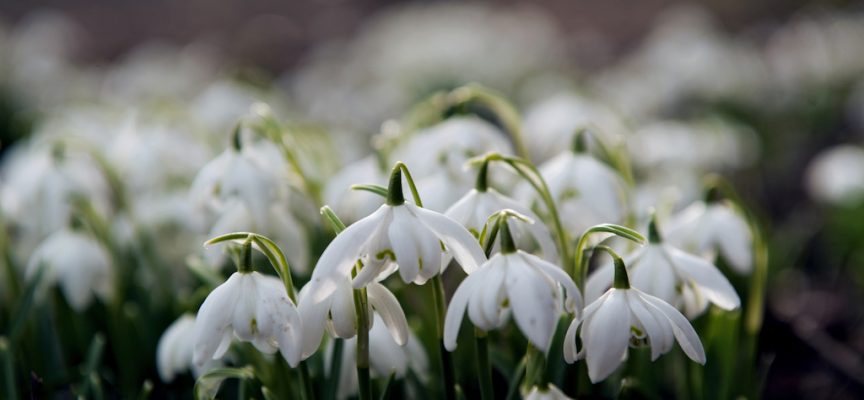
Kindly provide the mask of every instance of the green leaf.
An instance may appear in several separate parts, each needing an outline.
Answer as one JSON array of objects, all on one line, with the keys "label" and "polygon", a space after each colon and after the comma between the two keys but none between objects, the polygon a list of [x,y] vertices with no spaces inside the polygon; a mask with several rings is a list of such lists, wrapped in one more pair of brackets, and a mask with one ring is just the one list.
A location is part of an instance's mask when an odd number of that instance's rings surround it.
[{"label": "green leaf", "polygon": [[378,195],[386,198],[388,194],[388,190],[384,187],[379,185],[369,184],[355,184],[350,186],[350,190],[366,191],[374,193]]},{"label": "green leaf", "polygon": [[250,366],[239,368],[218,368],[209,371],[197,379],[194,388],[194,398],[200,400],[204,399],[211,400],[215,398],[223,381],[230,378],[250,380],[255,378],[254,369]]},{"label": "green leaf", "polygon": [[610,233],[615,235],[632,241],[640,244],[644,244],[646,240],[640,233],[630,228],[614,224],[600,224],[588,228],[583,235],[584,238],[593,233]]}]

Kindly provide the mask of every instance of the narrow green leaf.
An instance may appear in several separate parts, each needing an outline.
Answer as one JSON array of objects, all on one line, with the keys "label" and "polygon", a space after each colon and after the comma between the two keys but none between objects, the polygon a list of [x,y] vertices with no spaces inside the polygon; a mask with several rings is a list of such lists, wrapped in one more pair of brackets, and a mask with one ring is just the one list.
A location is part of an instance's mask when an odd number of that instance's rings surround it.
[{"label": "narrow green leaf", "polygon": [[10,347],[10,344],[6,337],[0,336],[0,366],[3,370],[3,375],[4,393],[7,399],[17,399],[18,397],[16,379],[15,381],[14,360],[14,355]]},{"label": "narrow green leaf", "polygon": [[250,366],[240,368],[218,368],[209,371],[197,379],[194,388],[194,397],[199,400],[204,399],[211,400],[215,398],[223,381],[230,378],[243,379],[255,379],[254,369]]},{"label": "narrow green leaf", "polygon": [[350,190],[366,191],[374,193],[382,197],[386,198],[388,194],[388,190],[384,187],[379,185],[369,184],[355,184],[350,186]]}]

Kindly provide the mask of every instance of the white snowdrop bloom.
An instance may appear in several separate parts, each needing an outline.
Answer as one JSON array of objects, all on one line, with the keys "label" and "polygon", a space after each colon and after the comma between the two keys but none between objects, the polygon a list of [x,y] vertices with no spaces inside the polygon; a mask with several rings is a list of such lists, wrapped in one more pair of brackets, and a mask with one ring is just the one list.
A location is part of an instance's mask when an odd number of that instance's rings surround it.
[{"label": "white snowdrop bloom", "polygon": [[[539,166],[539,171],[546,182],[550,192],[559,208],[559,213],[566,229],[572,233],[580,234],[590,227],[602,223],[620,223],[626,215],[625,193],[626,187],[621,177],[609,166],[587,154],[566,151]],[[518,197],[524,200],[535,199],[537,195],[527,183],[521,183]]]},{"label": "white snowdrop bloom", "polygon": [[532,160],[539,163],[547,160],[561,153],[563,149],[561,144],[569,142],[575,132],[579,129],[586,128],[600,135],[604,141],[618,143],[629,129],[619,116],[608,107],[583,97],[568,93],[562,93],[550,97],[538,103],[526,111],[523,130],[526,136],[525,143],[528,149]]},{"label": "white snowdrop bloom", "polygon": [[727,201],[713,201],[708,203],[698,200],[671,218],[667,226],[667,239],[677,247],[699,254],[707,255],[708,259],[712,259],[719,253],[738,273],[745,274],[752,272],[753,262],[753,237],[748,223],[745,217]]},{"label": "white snowdrop bloom", "polygon": [[462,282],[453,295],[446,314],[443,341],[447,350],[452,351],[456,349],[456,342],[463,317],[467,309],[469,318],[477,328],[487,331],[502,327],[510,317],[508,311],[512,311],[517,326],[534,346],[544,352],[548,350],[561,312],[578,314],[582,307],[582,296],[571,278],[559,267],[531,254],[516,250],[507,224],[499,224],[502,252],[495,255]]},{"label": "white snowdrop bloom", "polygon": [[371,155],[347,165],[327,181],[323,195],[326,204],[330,205],[339,216],[347,223],[351,223],[375,211],[382,204],[382,199],[376,194],[364,191],[352,190],[350,185],[359,184],[385,184],[387,178],[385,172],[381,167],[379,161],[375,155]]},{"label": "white snowdrop bloom", "polygon": [[293,302],[289,299],[282,281],[275,277],[263,275],[257,272],[235,272],[229,279],[210,293],[199,309],[194,331],[194,349],[193,360],[196,365],[202,366],[210,360],[220,359],[228,350],[233,339],[250,342],[260,351],[267,354],[274,354],[278,349],[292,368],[300,362],[301,348],[302,322]]},{"label": "white snowdrop bloom", "polygon": [[[425,380],[428,374],[429,364],[428,357],[419,340],[413,333],[409,332],[409,336],[405,342],[401,344],[396,341],[385,327],[384,322],[380,316],[375,314],[369,336],[370,373],[373,378],[387,378],[392,374],[396,380],[404,378],[409,369],[418,375],[421,380]],[[338,384],[337,399],[345,399],[357,394],[358,388],[357,370],[353,367],[356,362],[356,338],[346,339],[342,351],[342,359]],[[331,374],[329,362],[332,357],[332,343],[327,349],[327,356],[325,357],[326,369]]]},{"label": "white snowdrop bloom", "polygon": [[[252,210],[250,205],[240,200],[235,199],[228,202],[209,232],[208,237],[214,237],[233,232],[256,232],[267,236],[285,246],[287,258],[294,270],[305,273],[309,268],[309,248],[306,233],[302,226],[282,204],[274,203],[265,205],[263,210]],[[225,256],[224,249],[214,246],[204,248],[205,258],[211,266],[219,266],[224,260]]]},{"label": "white snowdrop bloom", "polygon": [[544,387],[534,386],[523,396],[523,400],[571,400],[572,398],[563,393],[561,390],[551,383]]},{"label": "white snowdrop bloom", "polygon": [[257,213],[262,221],[270,204],[282,197],[285,183],[281,174],[284,170],[281,164],[272,164],[272,156],[268,154],[271,149],[263,145],[241,143],[242,139],[238,131],[234,134],[234,145],[212,160],[201,169],[192,184],[190,190],[190,197],[194,205],[203,209],[217,214],[233,199],[240,199],[248,205],[253,213]]},{"label": "white snowdrop bloom", "polygon": [[92,158],[84,154],[67,150],[61,143],[52,147],[35,144],[24,147],[18,147],[12,150],[0,169],[0,207],[4,216],[14,223],[21,229],[24,240],[18,243],[21,248],[15,250],[20,254],[28,254],[30,249],[51,233],[63,228],[70,220],[72,209],[72,200],[76,195],[87,199],[102,216],[107,216],[111,209],[111,191],[102,171]]},{"label": "white snowdrop bloom", "polygon": [[[354,337],[357,333],[357,318],[354,297],[354,289],[348,276],[341,276],[329,282],[336,286],[330,294],[319,300],[313,299],[313,294],[320,293],[319,281],[314,281],[304,286],[299,295],[298,309],[303,321],[303,359],[310,356],[319,348],[326,327],[332,336],[346,339]],[[409,330],[404,312],[395,296],[384,286],[377,282],[371,282],[366,287],[369,307],[376,312],[394,341],[400,345],[405,344],[409,334]]]},{"label": "white snowdrop bloom", "polygon": [[[571,363],[582,357],[586,360],[590,380],[595,383],[606,379],[627,358],[628,346],[650,345],[652,361],[670,350],[676,339],[686,355],[693,361],[704,364],[706,360],[702,344],[697,334],[688,321],[680,312],[661,299],[650,295],[630,286],[625,264],[617,255],[613,255],[615,285],[586,307],[582,319],[575,318],[569,327],[565,336],[563,350],[565,361]],[[582,352],[577,352],[575,338],[581,324]]]},{"label": "white snowdrop bloom", "polygon": [[[551,262],[556,262],[558,257],[556,247],[550,232],[539,217],[530,209],[492,188],[486,186],[486,176],[478,176],[478,184],[448,209],[444,214],[463,225],[477,238],[486,225],[489,217],[496,212],[507,209],[513,210],[522,215],[529,218],[534,222],[526,224],[516,222],[508,219],[508,224],[521,248],[526,247],[532,238],[539,246],[545,259]],[[488,166],[484,164],[478,174],[486,174]]]},{"label": "white snowdrop bloom", "polygon": [[[694,318],[703,312],[710,302],[723,310],[732,310],[740,307],[740,298],[726,277],[711,263],[700,257],[683,251],[661,240],[653,220],[649,229],[649,244],[636,250],[624,258],[629,269],[631,283],[635,287],[683,310],[688,317]],[[589,276],[586,285],[586,300],[591,301],[601,296],[613,283],[614,266],[610,263],[601,267]]]},{"label": "white snowdrop bloom", "polygon": [[811,197],[825,204],[846,206],[858,204],[864,197],[864,149],[858,146],[850,145],[841,145],[821,152],[808,166],[806,176],[806,186]]},{"label": "white snowdrop bloom", "polygon": [[387,202],[370,215],[351,225],[331,242],[321,256],[314,270],[311,282],[316,285],[315,302],[320,301],[335,290],[335,280],[349,276],[357,261],[362,262],[362,268],[352,282],[355,288],[360,288],[377,279],[384,272],[391,272],[390,264],[396,263],[403,282],[422,284],[442,271],[442,257],[446,254],[453,256],[467,273],[473,272],[486,258],[476,239],[457,222],[439,213],[422,208],[405,201],[402,190],[401,171],[397,165],[391,175]]},{"label": "white snowdrop bloom", "polygon": [[107,251],[99,242],[83,233],[66,228],[58,231],[51,235],[35,249],[27,264],[26,275],[28,280],[35,279],[38,269],[43,268],[40,286],[45,287],[59,285],[66,300],[74,311],[82,312],[91,304],[94,294],[104,301],[109,301],[114,293],[114,277],[115,273],[111,264],[111,258]]},{"label": "white snowdrop bloom", "polygon": [[427,208],[442,212],[462,196],[473,184],[471,174],[466,173],[464,166],[469,159],[490,152],[509,154],[513,152],[507,135],[491,124],[475,116],[461,116],[450,118],[436,125],[421,130],[410,136],[393,151],[390,158],[394,160],[410,160],[417,186]]},{"label": "white snowdrop bloom", "polygon": [[193,362],[195,316],[187,313],[182,315],[169,326],[162,335],[157,346],[157,369],[162,382],[171,383],[177,375],[190,370],[196,378],[207,370],[218,364],[216,361],[211,361],[200,367]]}]

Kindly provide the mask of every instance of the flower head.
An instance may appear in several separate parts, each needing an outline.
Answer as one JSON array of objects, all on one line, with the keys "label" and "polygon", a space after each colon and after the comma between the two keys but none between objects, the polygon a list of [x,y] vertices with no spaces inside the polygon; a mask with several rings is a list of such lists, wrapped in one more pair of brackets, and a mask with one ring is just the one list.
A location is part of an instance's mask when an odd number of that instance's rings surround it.
[{"label": "flower head", "polygon": [[747,221],[744,216],[733,208],[728,202],[716,201],[709,203],[699,201],[694,203],[673,217],[669,222],[667,228],[668,240],[682,248],[690,250],[697,254],[705,254],[712,257],[718,253],[739,273],[749,273],[753,266],[753,237]]},{"label": "flower head", "polygon": [[67,228],[54,233],[36,248],[27,265],[26,275],[28,280],[35,279],[39,268],[45,268],[40,286],[59,285],[68,303],[75,311],[82,312],[89,306],[92,301],[94,294],[103,300],[108,300],[113,296],[114,281],[114,272],[108,252],[99,242],[83,233]]},{"label": "flower head", "polygon": [[[678,311],[663,300],[631,287],[624,262],[613,253],[615,282],[614,286],[586,307],[582,319],[574,319],[567,331],[564,343],[564,356],[568,364],[583,356],[587,362],[589,377],[595,383],[603,380],[616,370],[627,356],[629,345],[637,346],[646,345],[651,347],[652,361],[670,350],[676,340],[689,358],[701,364],[705,364],[705,353],[699,337],[686,318]],[[582,352],[577,352],[575,338],[581,324]]]},{"label": "flower head", "polygon": [[[688,316],[695,317],[705,310],[709,302],[727,311],[740,307],[740,299],[735,290],[723,274],[714,265],[700,257],[687,253],[661,241],[656,226],[652,220],[650,231],[649,244],[636,250],[625,258],[633,286],[668,303],[683,309]],[[592,274],[586,284],[586,298],[590,301],[596,299],[613,284],[614,264],[606,264]]]},{"label": "flower head", "polygon": [[255,272],[236,272],[224,283],[212,291],[205,300],[199,310],[195,327],[194,363],[202,367],[208,360],[221,358],[229,348],[233,338],[252,343],[258,350],[271,355],[279,350],[290,366],[295,366],[299,363],[301,352],[301,339],[302,327],[300,317],[293,303],[287,296],[285,287],[280,279]]},{"label": "flower head", "polygon": [[[316,292],[317,283],[311,282],[304,287],[300,292],[298,309],[303,320],[303,358],[309,357],[316,351],[321,342],[324,329],[328,328],[332,336],[346,339],[354,337],[357,333],[357,318],[354,297],[354,290],[348,277],[341,277],[334,281],[335,289],[327,296],[316,301],[311,294]],[[387,328],[394,341],[400,345],[404,345],[409,335],[409,330],[404,313],[395,296],[384,286],[377,282],[371,282],[366,287],[369,305],[377,314]]]},{"label": "flower head", "polygon": [[191,370],[196,377],[216,363],[209,362],[200,367],[193,362],[195,316],[187,313],[182,315],[167,328],[160,339],[157,348],[157,368],[159,375],[163,382],[172,382],[177,374]]},{"label": "flower head", "polygon": [[511,309],[517,325],[533,345],[544,351],[548,349],[561,312],[578,313],[581,309],[582,299],[578,289],[568,275],[559,267],[531,254],[514,249],[507,224],[501,221],[499,230],[502,240],[502,252],[495,255],[461,283],[454,294],[445,318],[444,343],[448,350],[453,351],[456,347],[456,341],[463,316],[467,310],[469,318],[478,328],[486,331],[501,327],[508,319]]},{"label": "flower head", "polygon": [[544,387],[538,386],[533,386],[523,397],[524,400],[572,400],[553,384],[548,384]]}]

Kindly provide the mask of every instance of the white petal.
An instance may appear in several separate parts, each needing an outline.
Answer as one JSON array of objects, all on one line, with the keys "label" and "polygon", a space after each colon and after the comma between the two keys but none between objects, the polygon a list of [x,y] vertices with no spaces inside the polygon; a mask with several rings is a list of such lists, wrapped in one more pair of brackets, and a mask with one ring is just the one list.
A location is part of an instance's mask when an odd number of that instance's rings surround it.
[{"label": "white petal", "polygon": [[344,284],[340,284],[340,288],[332,296],[333,299],[331,304],[330,313],[332,323],[336,336],[343,338],[349,338],[354,336],[357,332],[356,319],[356,315],[353,290],[346,280]]},{"label": "white petal", "polygon": [[385,287],[378,283],[371,283],[367,288],[367,294],[369,302],[378,314],[395,342],[401,346],[405,345],[408,339],[409,330],[404,312],[398,302],[397,298]]},{"label": "white petal", "polygon": [[451,352],[456,349],[456,342],[464,314],[470,297],[474,289],[476,283],[482,283],[482,277],[483,273],[478,273],[476,277],[481,279],[479,282],[472,276],[468,276],[460,285],[456,290],[451,300],[445,317],[444,336],[443,341],[446,349]]},{"label": "white petal", "polygon": [[603,304],[583,327],[583,345],[585,349],[589,375],[590,380],[595,383],[603,380],[617,369],[627,351],[630,335],[630,314],[624,294],[619,290],[613,289],[612,293],[608,296]]},{"label": "white petal", "polygon": [[729,206],[721,205],[715,205],[711,207],[712,211],[712,219],[714,222],[714,238],[723,256],[738,273],[748,273],[752,271],[753,259],[752,234],[749,226],[746,220],[738,213],[732,210]]},{"label": "white petal", "polygon": [[704,350],[701,342],[697,334],[687,319],[680,312],[670,305],[657,298],[644,293],[637,292],[641,298],[661,312],[667,319],[671,325],[674,335],[685,354],[694,361],[704,365],[706,361]]},{"label": "white petal", "polygon": [[419,252],[416,241],[418,232],[424,229],[422,226],[417,226],[417,220],[410,215],[405,207],[398,206],[394,208],[394,216],[388,230],[388,237],[395,253],[400,275],[405,283],[413,282],[417,278],[419,271]]},{"label": "white petal", "polygon": [[502,303],[506,296],[504,285],[505,278],[508,267],[507,262],[509,257],[499,254],[494,256],[481,267],[483,274],[482,285],[477,285],[470,296],[468,307],[468,315],[474,325],[483,330],[488,331],[499,327],[499,317]]},{"label": "white petal", "polygon": [[680,279],[680,275],[676,273],[672,262],[666,254],[663,245],[654,244],[650,244],[645,247],[642,255],[637,262],[631,265],[630,272],[630,280],[631,286],[651,295],[660,298],[669,303],[675,303],[678,299],[679,295],[676,289]]},{"label": "white petal", "polygon": [[523,334],[540,350],[547,352],[558,320],[558,305],[556,299],[558,288],[550,279],[538,273],[519,259],[513,259],[509,264],[506,281],[508,295],[516,322]]},{"label": "white petal", "polygon": [[224,283],[213,290],[204,301],[200,308],[196,319],[195,330],[194,361],[195,365],[201,365],[213,358],[221,344],[226,333],[231,334],[228,330],[232,314],[227,310],[231,310],[238,299],[240,293],[238,289],[239,274],[235,273]]},{"label": "white petal", "polygon": [[[627,291],[627,297],[628,305],[631,310],[633,315],[643,328],[650,341],[652,361],[656,360],[660,355],[669,351],[674,341],[673,333],[664,317],[658,315],[656,316],[649,311],[650,306],[643,304],[643,300],[634,291]],[[663,318],[658,320],[658,317]]]},{"label": "white petal", "polygon": [[[330,278],[334,274],[348,276],[356,261],[360,256],[359,251],[363,244],[374,238],[372,234],[383,222],[390,210],[390,206],[383,205],[372,214],[349,226],[329,244],[320,257],[313,271],[312,281],[322,281]],[[319,292],[315,297],[327,297],[336,287],[324,285],[318,288]]]},{"label": "white petal", "polygon": [[302,356],[304,359],[309,357],[317,350],[321,343],[328,316],[332,302],[332,296],[317,300],[314,291],[313,283],[311,282],[306,284],[311,288],[302,290],[298,304],[298,311],[303,322],[302,347]]},{"label": "white petal", "polygon": [[254,274],[258,274],[256,271],[248,274],[239,274],[238,287],[239,296],[236,302],[233,306],[232,320],[232,324],[234,331],[238,338],[245,341],[252,341],[257,331],[257,326],[256,311],[258,299],[258,286]]},{"label": "white petal", "polygon": [[578,354],[578,350],[576,344],[576,334],[581,321],[579,318],[574,318],[572,322],[571,322],[565,335],[563,347],[563,353],[565,360],[568,364],[572,364],[577,360]]},{"label": "white petal", "polygon": [[556,265],[550,263],[535,256],[519,251],[519,255],[529,263],[539,269],[544,273],[548,274],[551,278],[559,283],[564,289],[567,299],[565,302],[565,311],[569,313],[581,313],[583,306],[582,297],[577,287],[569,275]]},{"label": "white petal", "polygon": [[740,299],[735,290],[726,278],[714,265],[698,257],[668,246],[664,247],[682,279],[693,281],[705,297],[712,303],[725,310],[732,310],[740,307]]},{"label": "white petal", "polygon": [[451,219],[441,214],[414,206],[407,203],[404,205],[409,208],[427,227],[433,231],[444,244],[446,248],[468,274],[474,272],[486,259],[485,255],[476,239],[463,227]]}]

